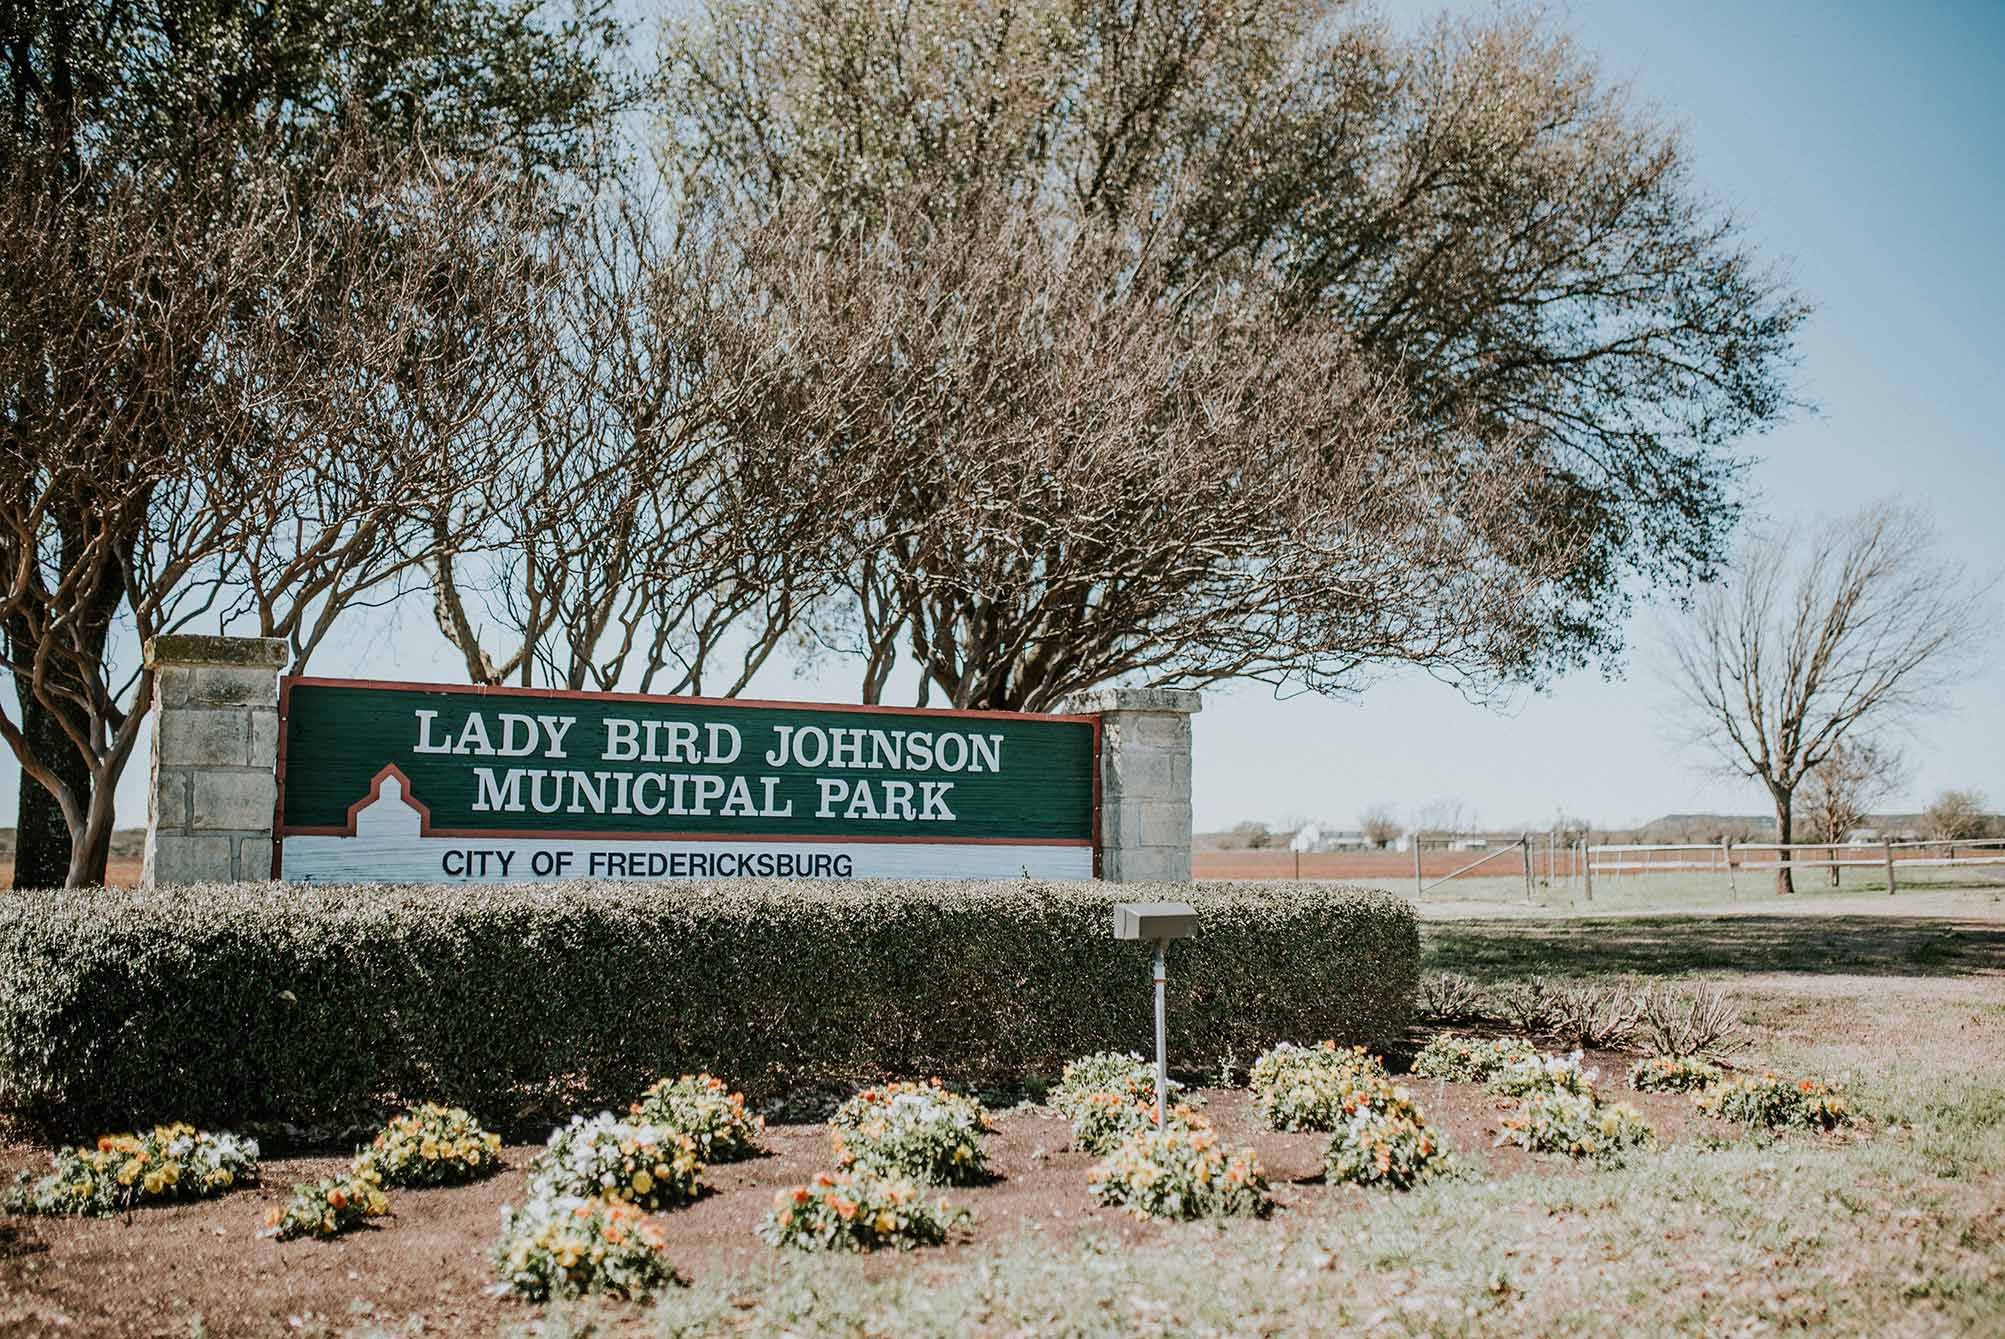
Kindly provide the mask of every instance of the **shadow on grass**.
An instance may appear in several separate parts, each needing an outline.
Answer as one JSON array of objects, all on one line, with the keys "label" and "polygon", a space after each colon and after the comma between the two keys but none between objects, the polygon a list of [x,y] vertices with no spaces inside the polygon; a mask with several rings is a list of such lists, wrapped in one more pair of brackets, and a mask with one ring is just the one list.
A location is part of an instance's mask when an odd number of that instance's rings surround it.
[{"label": "shadow on grass", "polygon": [[1531,975],[1582,976],[1605,974],[1746,973],[1780,972],[1922,976],[1956,976],[2005,973],[2005,925],[1943,918],[1918,919],[1865,916],[1678,916],[1582,919],[1544,923],[1519,920],[1433,922],[1422,925],[1425,970],[1450,971],[1482,980]]}]

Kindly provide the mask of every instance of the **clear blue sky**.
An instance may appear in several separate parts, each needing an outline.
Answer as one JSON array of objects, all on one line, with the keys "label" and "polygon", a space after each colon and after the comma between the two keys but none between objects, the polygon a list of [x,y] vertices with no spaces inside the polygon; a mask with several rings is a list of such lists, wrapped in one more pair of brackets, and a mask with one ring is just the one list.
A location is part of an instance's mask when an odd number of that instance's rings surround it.
[{"label": "clear blue sky", "polygon": [[[1988,574],[2005,570],[2005,460],[1997,421],[2005,374],[1998,329],[2005,287],[2005,0],[1861,4],[1579,1],[1550,13],[1641,100],[1683,128],[1698,181],[1738,213],[1762,249],[1785,262],[1818,309],[1802,340],[1801,388],[1817,410],[1753,443],[1760,510],[1777,520],[1842,512],[1896,492],[1931,507],[1949,552]],[[1610,825],[1677,810],[1764,809],[1760,794],[1702,773],[1666,745],[1649,644],[1655,614],[1645,609],[1631,631],[1635,650],[1615,681],[1581,674],[1502,713],[1472,706],[1424,676],[1393,677],[1353,700],[1276,699],[1258,687],[1211,693],[1196,728],[1195,805],[1200,828],[1307,815],[1349,825],[1365,805],[1387,802],[1405,814],[1437,797],[1458,797],[1490,826],[1538,822],[1560,809]],[[1976,786],[2005,806],[2005,691],[1989,673],[1963,687],[1918,731],[1908,805],[1949,786]],[[456,679],[454,665],[416,602],[389,627],[358,622],[314,664],[318,673]],[[820,682],[777,669],[756,687],[767,696],[852,698],[854,675],[841,665]],[[144,753],[120,790],[120,823],[144,822]],[[18,779],[10,758],[0,766],[0,823],[11,823]],[[1401,19],[1436,12],[1436,4],[1388,5]]]}]

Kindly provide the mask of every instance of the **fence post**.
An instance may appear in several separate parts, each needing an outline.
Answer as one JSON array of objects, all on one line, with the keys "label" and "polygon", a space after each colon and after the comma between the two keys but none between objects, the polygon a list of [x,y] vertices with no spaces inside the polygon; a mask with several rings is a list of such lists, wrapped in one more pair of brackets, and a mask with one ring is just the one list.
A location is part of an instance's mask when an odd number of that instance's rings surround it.
[{"label": "fence post", "polygon": [[1420,836],[1417,831],[1411,836],[1411,844],[1414,861],[1414,875],[1416,886],[1416,898],[1421,895],[1422,887],[1422,869]]},{"label": "fence post", "polygon": [[1889,895],[1893,895],[1896,891],[1896,882],[1893,851],[1890,839],[1882,838],[1884,861]]},{"label": "fence post", "polygon": [[1520,845],[1524,868],[1526,900],[1529,905],[1535,901],[1534,890],[1533,862],[1529,834],[1521,834]]},{"label": "fence post", "polygon": [[1587,836],[1584,835],[1582,841],[1582,866],[1584,881],[1584,900],[1592,902],[1594,896],[1593,883],[1592,847]]},{"label": "fence post", "polygon": [[1732,899],[1737,900],[1737,884],[1735,879],[1731,838],[1723,838],[1722,851],[1729,883],[1730,895]]}]

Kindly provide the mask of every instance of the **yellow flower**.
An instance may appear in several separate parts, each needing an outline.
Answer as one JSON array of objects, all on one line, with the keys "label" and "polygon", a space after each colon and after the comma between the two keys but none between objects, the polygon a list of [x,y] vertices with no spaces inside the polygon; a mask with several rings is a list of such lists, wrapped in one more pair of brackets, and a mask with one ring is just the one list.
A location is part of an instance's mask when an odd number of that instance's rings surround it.
[{"label": "yellow flower", "polygon": [[646,1195],[650,1193],[654,1187],[655,1183],[654,1177],[645,1170],[635,1173],[632,1179],[632,1187],[637,1194]]}]

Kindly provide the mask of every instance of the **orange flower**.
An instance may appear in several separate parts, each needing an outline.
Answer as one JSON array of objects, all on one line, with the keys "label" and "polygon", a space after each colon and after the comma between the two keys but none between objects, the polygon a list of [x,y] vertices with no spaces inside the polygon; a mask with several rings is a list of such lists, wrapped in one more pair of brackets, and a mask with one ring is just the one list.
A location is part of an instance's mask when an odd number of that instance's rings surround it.
[{"label": "orange flower", "polygon": [[331,1189],[328,1195],[329,1206],[337,1210],[344,1208],[347,1202],[347,1197],[344,1191],[339,1188]]},{"label": "orange flower", "polygon": [[792,1194],[792,1199],[795,1204],[805,1204],[811,1197],[807,1189],[803,1187],[797,1187]]},{"label": "orange flower", "polygon": [[838,1196],[831,1197],[830,1204],[844,1221],[848,1221],[853,1218],[857,1209],[857,1202]]}]

